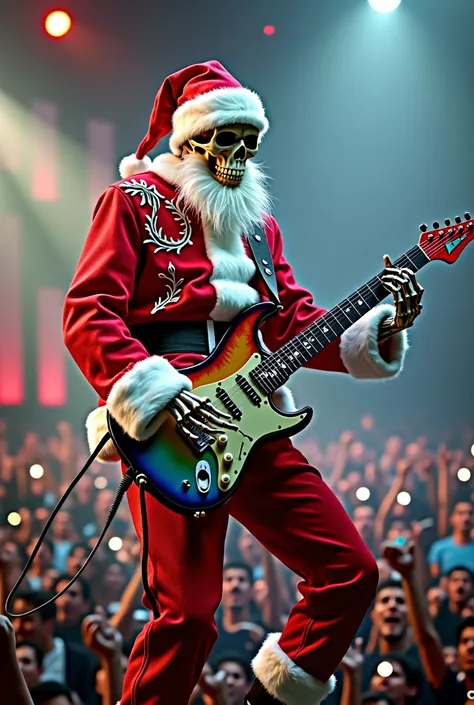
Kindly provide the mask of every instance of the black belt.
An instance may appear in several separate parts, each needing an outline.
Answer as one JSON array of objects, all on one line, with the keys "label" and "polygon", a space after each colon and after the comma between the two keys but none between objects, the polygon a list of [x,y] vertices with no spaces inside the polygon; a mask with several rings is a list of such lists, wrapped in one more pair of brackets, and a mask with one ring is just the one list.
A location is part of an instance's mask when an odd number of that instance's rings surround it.
[{"label": "black belt", "polygon": [[209,355],[230,327],[232,323],[224,322],[210,321],[177,322],[173,321],[140,324],[130,328],[132,336],[140,341],[151,355],[155,354],[159,355],[183,352]]}]

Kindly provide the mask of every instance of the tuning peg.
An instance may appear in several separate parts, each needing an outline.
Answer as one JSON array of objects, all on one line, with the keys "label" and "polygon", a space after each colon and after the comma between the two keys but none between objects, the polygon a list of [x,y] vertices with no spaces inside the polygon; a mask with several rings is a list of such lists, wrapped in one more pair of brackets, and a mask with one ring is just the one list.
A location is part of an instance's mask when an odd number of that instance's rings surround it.
[{"label": "tuning peg", "polygon": [[459,227],[457,229],[458,234],[462,234],[464,231],[464,227],[463,225],[459,225]]},{"label": "tuning peg", "polygon": [[433,228],[437,230],[440,226],[439,222],[435,221],[434,223],[433,221]]},{"label": "tuning peg", "polygon": [[455,231],[455,229],[454,228],[450,228],[448,232],[448,237],[452,237],[454,235]]},{"label": "tuning peg", "polygon": [[428,226],[424,223],[420,225],[419,228],[421,232],[426,232],[428,228]]},{"label": "tuning peg", "polygon": [[462,222],[462,218],[460,216],[456,216],[455,218],[455,222],[458,224],[460,224]]},{"label": "tuning peg", "polygon": [[465,220],[470,220],[471,218],[471,216],[469,212],[466,212],[464,215]]},{"label": "tuning peg", "polygon": [[448,226],[451,224],[451,220],[448,218],[446,219],[445,220],[445,225]]}]

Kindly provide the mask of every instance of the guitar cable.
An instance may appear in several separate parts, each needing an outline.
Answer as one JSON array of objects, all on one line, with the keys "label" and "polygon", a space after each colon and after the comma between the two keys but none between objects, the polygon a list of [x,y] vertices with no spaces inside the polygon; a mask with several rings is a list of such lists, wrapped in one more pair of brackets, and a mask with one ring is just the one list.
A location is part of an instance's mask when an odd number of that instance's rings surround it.
[{"label": "guitar cable", "polygon": [[149,539],[146,502],[146,490],[147,480],[145,475],[136,475],[132,467],[129,467],[123,476],[102,531],[97,541],[81,567],[64,588],[50,599],[41,605],[23,613],[12,613],[10,609],[19,587],[23,581],[35,558],[57,514],[61,509],[71,493],[90,467],[111,436],[109,431],[103,437],[84,465],[55,506],[42,531],[38,540],[19,577],[8,595],[5,605],[5,613],[9,618],[22,617],[30,615],[54,602],[69,589],[83,572],[97,551],[117,512],[125,494],[134,482],[138,485],[140,497],[140,503],[142,531],[141,573],[144,589],[152,608],[153,615],[156,620],[159,616],[160,611],[156,600],[149,586],[147,569],[148,565]]}]

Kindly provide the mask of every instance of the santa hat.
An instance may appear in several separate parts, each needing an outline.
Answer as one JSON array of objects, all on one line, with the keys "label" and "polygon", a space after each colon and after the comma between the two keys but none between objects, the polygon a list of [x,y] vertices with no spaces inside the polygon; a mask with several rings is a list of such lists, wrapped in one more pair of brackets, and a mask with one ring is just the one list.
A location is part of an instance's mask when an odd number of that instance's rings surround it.
[{"label": "santa hat", "polygon": [[231,123],[251,124],[260,130],[260,139],[267,131],[269,126],[261,100],[256,93],[244,87],[218,62],[214,60],[189,66],[167,77],[158,91],[150,118],[148,133],[139,145],[136,153],[124,158],[120,165],[120,175],[124,178],[148,170],[151,165],[151,160],[147,155],[163,137],[172,132],[170,139],[170,149],[175,155],[180,156],[182,145],[190,138],[211,129]]}]

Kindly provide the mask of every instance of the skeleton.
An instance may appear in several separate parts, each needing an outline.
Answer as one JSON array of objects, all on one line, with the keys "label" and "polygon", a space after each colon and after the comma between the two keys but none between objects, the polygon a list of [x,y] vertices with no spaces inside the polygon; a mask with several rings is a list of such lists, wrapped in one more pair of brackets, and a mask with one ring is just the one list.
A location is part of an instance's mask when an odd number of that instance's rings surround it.
[{"label": "skeleton", "polygon": [[[207,162],[211,174],[222,186],[235,188],[239,186],[244,176],[247,160],[257,155],[259,130],[251,125],[230,124],[204,133],[188,140],[182,147],[182,156],[192,153],[198,155]],[[379,342],[384,341],[396,333],[412,326],[422,309],[421,301],[423,290],[411,269],[394,267],[389,256],[385,255],[383,259],[385,268],[381,279],[386,288],[392,293],[395,305],[395,315],[382,322],[379,331]],[[184,390],[172,400],[166,408],[176,421],[183,433],[191,439],[197,439],[196,429],[212,434],[220,433],[226,429],[238,429],[230,420],[231,416],[218,410],[208,399],[204,399]]]},{"label": "skeleton", "polygon": [[422,306],[421,301],[424,290],[417,281],[413,272],[408,268],[397,268],[393,266],[389,256],[385,254],[384,260],[385,269],[381,279],[386,288],[392,293],[395,305],[395,316],[388,318],[381,324],[379,332],[379,341],[386,340],[394,334],[412,326],[415,320],[420,314],[422,310]]},{"label": "skeleton", "polygon": [[244,176],[247,160],[256,156],[258,151],[258,144],[259,130],[251,125],[232,124],[216,128],[188,140],[183,146],[182,155],[193,153],[205,159],[212,175],[221,185],[234,188],[239,186]]}]

